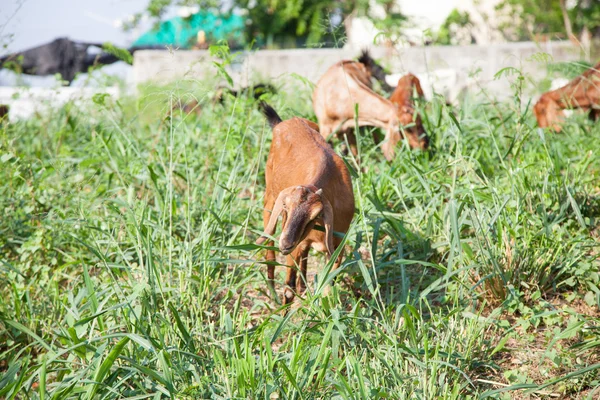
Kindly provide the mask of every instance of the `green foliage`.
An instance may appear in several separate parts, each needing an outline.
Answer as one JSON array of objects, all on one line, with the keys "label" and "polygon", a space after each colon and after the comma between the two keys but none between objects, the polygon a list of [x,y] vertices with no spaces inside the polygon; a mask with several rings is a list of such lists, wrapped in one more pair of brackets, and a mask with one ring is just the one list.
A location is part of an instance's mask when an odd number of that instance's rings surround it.
[{"label": "green foliage", "polygon": [[103,50],[115,56],[121,60],[124,61],[129,64],[132,65],[133,61],[133,57],[130,52],[126,49],[120,48],[115,46],[111,43],[109,42],[105,42],[102,46]]},{"label": "green foliage", "polygon": [[[531,40],[536,34],[547,34],[556,35],[566,40],[566,29],[561,6],[561,0],[538,1],[534,0],[502,0],[496,7],[497,11],[508,17],[500,28],[504,31],[506,37],[516,40]],[[600,35],[600,2],[593,0],[578,0],[574,2],[565,1],[568,15],[571,21],[574,34],[579,36],[586,26],[595,36]]]},{"label": "green foliage", "polygon": [[469,13],[466,11],[462,12],[457,9],[453,9],[439,29],[436,39],[436,43],[444,45],[456,44],[453,40],[457,28],[463,28],[467,27],[471,24],[470,17]]},{"label": "green foliage", "polygon": [[[466,101],[454,110],[438,99],[419,105],[435,151],[430,154],[399,147],[396,159],[388,164],[366,130],[359,138],[360,166],[352,156],[345,157],[353,172],[357,211],[346,239],[347,252],[330,296],[322,296],[324,284],[332,280],[331,266],[322,255],[312,254],[309,269],[317,273],[306,294],[285,314],[267,294],[263,255],[253,243],[262,230],[264,169],[271,133],[252,98],[225,98],[223,105],[208,100],[215,82],[178,82],[171,88],[144,88],[138,97],[114,101],[101,94],[88,104],[69,104],[51,112],[0,126],[0,288],[0,398],[349,398],[440,399],[512,398],[518,388],[540,395],[553,391],[559,399],[595,390],[600,382],[597,354],[600,343],[597,314],[580,310],[597,310],[600,297],[599,278],[600,158],[599,126],[580,114],[570,118],[560,136],[537,129],[523,93],[527,80],[519,69],[505,69],[497,77],[512,81],[513,102]],[[284,119],[298,114],[311,119],[310,86],[289,77],[282,78],[283,91],[269,99]],[[197,98],[202,116],[172,111],[175,103]],[[227,48],[216,46],[211,50],[226,62]],[[278,268],[277,287],[282,289],[282,270]],[[524,358],[522,367],[509,361]]]},{"label": "green foliage", "polygon": [[505,23],[501,28],[510,32],[509,35],[513,35],[515,40],[531,40],[532,35],[539,33],[554,33],[565,32],[562,13],[560,6],[560,0],[539,1],[533,0],[502,0],[496,7],[496,9],[509,15]]},{"label": "green foliage", "polygon": [[595,37],[600,37],[600,2],[592,0],[578,0],[575,7],[569,13],[572,19],[573,27],[576,32],[581,32],[585,26],[587,27]]},{"label": "green foliage", "polygon": [[230,86],[233,86],[233,80],[225,68],[228,65],[230,65],[234,57],[231,54],[228,44],[225,42],[209,46],[209,52],[211,56],[219,59],[219,61],[214,61],[213,64],[217,69],[219,75],[227,80]]},{"label": "green foliage", "polygon": [[165,11],[166,7],[168,7],[173,2],[170,0],[149,0],[149,1],[147,8],[148,14],[154,17],[161,17]]},{"label": "green foliage", "polygon": [[354,6],[355,7],[354,12],[359,16],[364,16],[370,19],[376,28],[381,31],[381,35],[393,43],[398,41],[398,39],[402,39],[402,30],[411,24],[407,15],[403,13],[398,1],[392,0],[376,0],[375,3],[383,8],[384,14],[383,19],[380,15],[376,16],[372,15],[372,3],[368,1],[357,1]]},{"label": "green foliage", "polygon": [[271,47],[302,47],[306,45],[312,46],[335,40],[336,31],[340,29],[341,18],[334,23],[331,17],[345,15],[347,6],[345,2],[334,0],[293,0],[289,1],[273,0],[237,0],[235,5],[248,11],[248,27],[247,32],[248,40],[256,40],[257,45]]},{"label": "green foliage", "polygon": [[547,69],[550,74],[556,74],[567,79],[571,80],[575,78],[594,66],[590,63],[585,61],[581,61],[579,62],[561,62],[549,63]]},{"label": "green foliage", "polygon": [[[246,35],[247,43],[253,43],[260,47],[275,48],[285,48],[325,46],[340,46],[345,34],[344,19],[356,16],[368,17],[373,21],[375,26],[382,31],[384,36],[391,39],[398,37],[401,29],[407,24],[407,17],[403,14],[394,0],[375,0],[385,11],[385,18],[373,17],[370,9],[372,5],[369,1],[363,0],[344,1],[338,0],[236,0],[232,2],[224,2],[216,0],[151,0],[145,13],[158,20],[163,16],[167,8],[172,5],[183,6],[197,5],[202,9],[229,7],[229,11],[236,9],[243,10],[247,18]],[[126,25],[124,29],[130,29],[141,21],[141,14],[137,14],[132,22]]]},{"label": "green foliage", "polygon": [[18,56],[2,63],[2,68],[5,69],[10,70],[14,72],[19,74],[22,73],[23,55]]},{"label": "green foliage", "polygon": [[371,2],[363,0],[348,1],[330,0],[296,0],[290,1],[268,0],[237,0],[236,5],[241,8],[249,11],[248,39],[256,39],[259,46],[264,44],[268,47],[283,47],[324,46],[338,45],[344,34],[343,20],[357,16],[370,18],[376,27],[388,38],[392,38],[400,34],[400,29],[406,25],[407,18],[398,7],[397,2],[392,0],[379,0],[375,2],[385,10],[385,18],[373,17],[370,12]]}]

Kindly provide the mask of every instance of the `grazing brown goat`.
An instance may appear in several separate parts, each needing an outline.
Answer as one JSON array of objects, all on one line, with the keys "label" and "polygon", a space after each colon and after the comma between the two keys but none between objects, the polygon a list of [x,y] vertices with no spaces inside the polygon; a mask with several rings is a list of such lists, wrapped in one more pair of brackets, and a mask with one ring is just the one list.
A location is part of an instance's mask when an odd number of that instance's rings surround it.
[{"label": "grazing brown goat", "polygon": [[564,118],[563,110],[579,108],[585,111],[590,111],[590,118],[596,120],[600,115],[600,63],[595,66],[574,79],[564,86],[556,90],[544,93],[537,102],[534,108],[534,112],[539,126],[543,128],[550,127],[557,132],[560,132],[562,128],[560,124]]},{"label": "grazing brown goat", "polygon": [[[327,253],[330,258],[342,240],[334,235],[334,231],[343,233],[347,232],[354,213],[354,198],[350,175],[343,161],[320,135],[316,124],[305,119],[296,117],[282,122],[274,109],[265,103],[261,102],[262,111],[272,128],[273,137],[265,171],[266,183],[263,218],[265,234],[258,239],[256,243],[273,242],[265,235],[274,236],[278,218],[282,214],[282,231],[279,241],[279,249],[282,254],[287,255],[287,274],[283,300],[286,305],[293,300],[296,289],[299,294],[306,289],[307,259],[310,248]],[[274,265],[268,264],[268,284],[274,289]],[[267,261],[275,262],[275,254],[273,250],[267,250]],[[334,270],[340,265],[342,258],[341,252],[333,267]],[[317,224],[324,228],[324,232],[312,229]],[[298,267],[301,276],[296,285],[296,273]]]},{"label": "grazing brown goat", "polygon": [[392,160],[395,153],[395,146],[400,140],[403,133],[412,148],[427,149],[427,140],[416,135],[412,132],[401,132],[398,116],[398,109],[395,104],[375,93],[371,87],[371,72],[363,63],[345,60],[334,64],[319,80],[313,93],[313,105],[319,124],[321,135],[327,139],[335,131],[339,135],[346,134],[353,154],[356,154],[356,138],[353,130],[355,126],[355,104],[358,104],[358,126],[375,126],[385,130],[385,142],[381,147],[386,160]]},{"label": "grazing brown goat", "polygon": [[424,142],[424,147],[427,148],[430,143],[422,123],[420,115],[416,111],[414,105],[414,96],[420,99],[424,99],[424,94],[419,79],[414,75],[409,73],[400,78],[397,86],[390,97],[390,101],[398,106],[398,117],[404,133],[410,137],[417,137]]}]

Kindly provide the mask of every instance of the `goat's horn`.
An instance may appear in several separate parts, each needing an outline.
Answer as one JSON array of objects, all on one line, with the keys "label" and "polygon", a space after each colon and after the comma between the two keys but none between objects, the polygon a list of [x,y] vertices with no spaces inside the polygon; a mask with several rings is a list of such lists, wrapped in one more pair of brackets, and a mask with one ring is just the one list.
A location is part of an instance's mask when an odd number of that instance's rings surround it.
[{"label": "goat's horn", "polygon": [[319,189],[314,193],[320,196],[323,194],[323,189],[321,188]]}]

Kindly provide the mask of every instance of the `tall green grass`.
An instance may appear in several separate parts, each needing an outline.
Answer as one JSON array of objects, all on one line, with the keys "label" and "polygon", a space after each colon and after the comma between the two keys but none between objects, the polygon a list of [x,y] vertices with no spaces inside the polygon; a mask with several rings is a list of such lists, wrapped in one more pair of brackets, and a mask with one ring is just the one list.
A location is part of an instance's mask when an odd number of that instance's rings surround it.
[{"label": "tall green grass", "polygon": [[[582,300],[596,311],[600,300],[598,221],[600,214],[600,127],[577,115],[560,136],[537,129],[528,107],[519,103],[484,103],[467,99],[454,110],[436,99],[425,105],[426,127],[432,138],[432,153],[415,152],[403,147],[393,162],[387,164],[368,133],[360,137],[360,164],[346,157],[353,171],[357,213],[346,237],[347,255],[331,295],[323,298],[321,289],[331,278],[322,255],[314,254],[309,268],[316,269],[316,284],[287,311],[268,298],[262,250],[252,244],[260,233],[265,164],[271,132],[250,98],[228,98],[223,105],[211,103],[209,88],[193,82],[181,82],[177,88],[156,90],[119,101],[101,96],[85,108],[69,104],[47,115],[4,125],[0,131],[0,350],[0,398],[149,398],[438,399],[511,398],[524,391],[574,396],[581,392],[593,398],[598,394],[598,318],[558,306],[557,299]],[[546,376],[510,371],[503,359],[515,350],[508,341],[542,348],[530,367],[533,372],[550,360]],[[310,88],[297,84],[293,96],[283,94],[268,99],[285,119],[298,114],[310,117]],[[193,95],[201,101],[201,117],[169,111],[176,102]]]}]

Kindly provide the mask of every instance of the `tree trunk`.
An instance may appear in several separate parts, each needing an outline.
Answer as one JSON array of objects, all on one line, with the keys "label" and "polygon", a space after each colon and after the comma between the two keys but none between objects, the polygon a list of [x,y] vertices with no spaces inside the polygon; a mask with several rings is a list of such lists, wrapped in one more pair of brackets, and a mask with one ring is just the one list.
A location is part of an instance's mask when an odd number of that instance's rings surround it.
[{"label": "tree trunk", "polygon": [[581,39],[580,41],[582,49],[584,53],[584,56],[586,61],[590,61],[590,57],[592,41],[592,36],[590,31],[586,25],[585,24],[581,34]]},{"label": "tree trunk", "polygon": [[566,1],[564,0],[560,0],[560,5],[563,17],[565,27],[567,36],[568,39],[576,43],[577,43],[577,38],[573,35],[572,26],[568,13],[566,6]]},{"label": "tree trunk", "polygon": [[356,15],[356,9],[353,10],[353,11],[344,17],[343,22],[346,35],[347,44],[348,43],[352,43],[353,38],[352,35],[353,33],[352,28],[352,24],[353,20]]}]

